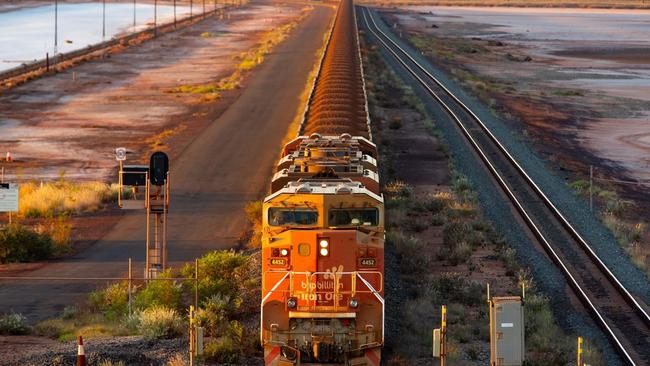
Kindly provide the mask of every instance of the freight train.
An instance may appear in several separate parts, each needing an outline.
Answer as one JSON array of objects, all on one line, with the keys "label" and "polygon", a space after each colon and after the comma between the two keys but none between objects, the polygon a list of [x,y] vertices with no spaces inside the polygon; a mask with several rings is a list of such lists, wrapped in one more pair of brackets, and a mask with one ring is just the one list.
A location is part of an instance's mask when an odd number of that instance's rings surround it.
[{"label": "freight train", "polygon": [[384,207],[377,166],[377,149],[372,140],[357,35],[354,8],[351,0],[341,0],[328,42],[297,138],[284,146],[271,183],[271,193],[263,202],[261,334],[264,351],[265,365],[379,365],[384,338]]}]

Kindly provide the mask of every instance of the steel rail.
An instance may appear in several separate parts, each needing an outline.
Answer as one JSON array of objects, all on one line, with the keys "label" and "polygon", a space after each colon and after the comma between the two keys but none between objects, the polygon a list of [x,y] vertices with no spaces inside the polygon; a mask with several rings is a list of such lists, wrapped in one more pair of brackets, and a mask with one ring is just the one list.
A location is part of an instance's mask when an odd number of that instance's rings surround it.
[{"label": "steel rail", "polygon": [[632,365],[636,364],[617,336],[589,297],[582,288],[546,238],[509,187],[503,178],[458,116],[420,76],[372,29],[368,21],[369,17],[375,28],[379,32],[425,74],[446,92],[459,105],[474,118],[508,160],[526,180],[560,222],[574,239],[580,243],[594,261],[598,268],[602,270],[613,286],[622,294],[625,301],[632,305],[647,324],[650,317],[629,292],[602,262],[584,240],[570,224],[543,192],[474,112],[463,103],[438,80],[425,69],[407,52],[380,29],[369,10],[362,11],[367,28],[384,46],[422,85],[452,117],[461,130],[515,206],[535,235],[545,246],[551,257],[562,270],[572,286],[610,337],[625,360]]}]

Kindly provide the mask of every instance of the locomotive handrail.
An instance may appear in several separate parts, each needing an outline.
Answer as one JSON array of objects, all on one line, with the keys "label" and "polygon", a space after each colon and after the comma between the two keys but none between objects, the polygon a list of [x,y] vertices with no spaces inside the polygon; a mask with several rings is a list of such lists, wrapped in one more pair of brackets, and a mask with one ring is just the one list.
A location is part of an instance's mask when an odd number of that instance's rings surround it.
[{"label": "locomotive handrail", "polygon": [[[316,307],[315,303],[319,297],[311,295],[333,293],[336,300],[340,294],[354,296],[358,293],[365,294],[373,294],[382,305],[382,312],[384,305],[384,300],[380,293],[383,292],[383,274],[378,271],[327,272],[306,272],[269,270],[264,273],[262,286],[265,290],[266,281],[264,279],[267,275],[272,273],[279,274],[284,274],[284,276],[274,284],[272,288],[266,292],[266,294],[262,300],[263,305],[273,293],[283,293],[292,296],[305,294],[310,308]],[[294,283],[296,276],[304,276],[304,280],[309,284],[313,283],[315,276],[331,276],[334,283],[333,289],[321,290],[308,284],[305,291],[295,290]],[[340,290],[339,287],[341,277],[346,276],[350,276],[350,290]],[[378,276],[379,288],[375,290],[374,286],[362,275],[374,275]],[[361,290],[357,288],[357,277],[369,290]],[[289,289],[278,289],[289,276]],[[339,308],[338,301],[333,301],[335,310]]]}]

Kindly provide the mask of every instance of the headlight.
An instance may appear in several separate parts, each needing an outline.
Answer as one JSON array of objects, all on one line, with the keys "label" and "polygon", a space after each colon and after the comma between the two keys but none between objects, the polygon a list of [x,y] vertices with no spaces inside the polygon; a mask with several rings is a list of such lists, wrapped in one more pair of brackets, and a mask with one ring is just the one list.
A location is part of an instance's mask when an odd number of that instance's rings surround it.
[{"label": "headlight", "polygon": [[291,309],[295,308],[297,305],[297,299],[293,297],[292,297],[287,300],[287,307]]},{"label": "headlight", "polygon": [[330,245],[329,244],[328,240],[324,239],[322,240],[321,240],[319,244],[321,248],[326,248]]},{"label": "headlight", "polygon": [[357,308],[359,304],[358,300],[353,298],[349,302],[349,306],[352,308]]},{"label": "headlight", "polygon": [[326,256],[330,253],[329,252],[327,248],[321,248],[320,251],[320,255],[322,256]]},{"label": "headlight", "polygon": [[280,253],[282,257],[283,256],[287,256],[289,252],[288,251],[287,249],[281,249]]}]

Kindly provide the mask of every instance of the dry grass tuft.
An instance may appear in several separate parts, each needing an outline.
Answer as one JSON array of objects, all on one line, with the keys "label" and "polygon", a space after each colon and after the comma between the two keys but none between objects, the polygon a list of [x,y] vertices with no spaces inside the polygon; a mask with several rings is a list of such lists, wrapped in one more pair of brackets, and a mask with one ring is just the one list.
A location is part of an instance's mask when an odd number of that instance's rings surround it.
[{"label": "dry grass tuft", "polygon": [[70,214],[97,211],[103,204],[113,200],[117,192],[117,188],[100,182],[69,183],[62,180],[57,182],[43,183],[39,185],[33,182],[23,184],[20,188],[20,197],[19,214],[25,217],[52,217],[63,214]]}]

